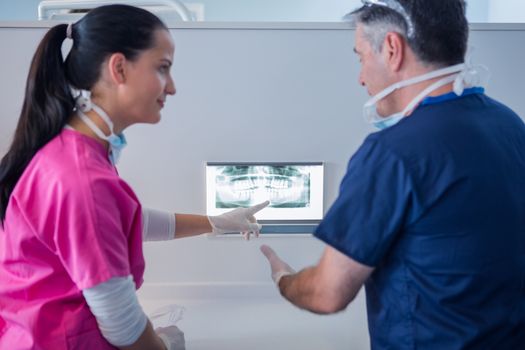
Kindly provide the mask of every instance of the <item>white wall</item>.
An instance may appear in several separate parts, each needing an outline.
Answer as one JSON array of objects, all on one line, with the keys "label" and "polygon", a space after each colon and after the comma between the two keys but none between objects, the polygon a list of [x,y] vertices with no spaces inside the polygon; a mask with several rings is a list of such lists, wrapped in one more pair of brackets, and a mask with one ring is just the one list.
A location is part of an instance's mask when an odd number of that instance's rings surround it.
[{"label": "white wall", "polygon": [[[371,129],[362,121],[361,108],[367,97],[365,91],[357,84],[358,62],[352,51],[353,43],[352,30],[342,29],[320,29],[173,29],[176,46],[174,77],[178,91],[175,97],[169,99],[159,125],[137,125],[127,131],[129,145],[124,152],[119,169],[121,174],[133,187],[145,205],[171,211],[205,213],[204,164],[208,161],[322,161],[326,163],[325,206],[329,206],[336,197],[339,183],[349,158]],[[146,279],[151,282],[203,283],[251,281],[255,283],[268,282],[268,270],[257,250],[258,244],[225,239],[196,238],[167,244],[151,243],[146,248],[148,263]],[[525,116],[525,106],[521,86],[525,76],[521,67],[525,59],[525,48],[514,43],[525,41],[525,31],[489,31],[472,31],[471,43],[475,45],[474,61],[486,63],[493,74],[487,92]],[[13,131],[22,101],[25,77],[34,48],[43,33],[42,29],[0,28],[0,43],[9,48],[0,57],[0,93],[3,108],[0,123],[0,154],[6,149]],[[322,245],[308,237],[285,237],[274,242],[297,268],[313,262],[318,258]]]},{"label": "white wall", "polygon": [[361,0],[333,0],[329,1],[317,0],[252,0],[248,1],[244,0],[202,0],[198,2],[205,4],[205,19],[211,21],[284,21],[301,22],[314,21],[312,22],[324,21],[329,22],[340,21],[343,16],[357,7],[361,6]]},{"label": "white wall", "polygon": [[22,1],[12,0],[0,0],[0,20],[4,21],[7,20],[35,20],[38,18],[37,9],[40,0],[26,0]]},{"label": "white wall", "polygon": [[488,22],[512,22],[521,23],[525,22],[525,0],[491,0],[489,1]]},{"label": "white wall", "polygon": [[467,17],[470,23],[485,23],[489,21],[488,13],[489,11],[489,0],[467,0]]}]

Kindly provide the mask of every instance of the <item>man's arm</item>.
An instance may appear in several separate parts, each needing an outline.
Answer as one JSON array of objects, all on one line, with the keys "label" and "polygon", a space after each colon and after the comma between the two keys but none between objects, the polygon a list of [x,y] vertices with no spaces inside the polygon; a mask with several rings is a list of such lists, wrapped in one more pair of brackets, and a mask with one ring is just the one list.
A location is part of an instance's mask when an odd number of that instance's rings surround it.
[{"label": "man's arm", "polygon": [[269,260],[272,267],[272,275],[283,276],[277,280],[279,289],[282,295],[293,304],[299,307],[315,313],[324,314],[334,313],[345,309],[350,302],[354,299],[361,287],[375,269],[359,263],[331,247],[327,246],[318,264],[294,274],[286,274],[286,264],[270,249],[263,248],[263,252]]}]

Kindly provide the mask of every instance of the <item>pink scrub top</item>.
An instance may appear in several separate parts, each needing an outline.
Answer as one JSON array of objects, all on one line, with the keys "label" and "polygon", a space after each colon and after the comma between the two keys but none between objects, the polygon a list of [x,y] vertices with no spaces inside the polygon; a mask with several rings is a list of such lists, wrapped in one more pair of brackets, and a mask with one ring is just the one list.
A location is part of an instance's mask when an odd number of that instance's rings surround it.
[{"label": "pink scrub top", "polygon": [[18,182],[10,198],[3,229],[0,228],[0,350],[33,349],[59,350],[64,349],[115,349],[101,335],[94,316],[86,303],[81,291],[117,277],[132,275],[137,289],[142,284],[144,268],[142,245],[142,224],[141,205],[130,187],[120,178],[108,159],[106,149],[95,140],[72,130],[65,129],[34,156]]}]

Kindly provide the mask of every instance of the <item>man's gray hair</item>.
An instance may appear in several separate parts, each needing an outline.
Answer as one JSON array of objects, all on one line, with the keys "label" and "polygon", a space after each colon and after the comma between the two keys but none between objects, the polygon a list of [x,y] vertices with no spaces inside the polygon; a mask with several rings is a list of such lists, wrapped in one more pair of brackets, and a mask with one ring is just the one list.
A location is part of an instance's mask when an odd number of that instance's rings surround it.
[{"label": "man's gray hair", "polygon": [[465,15],[466,9],[466,4],[464,0],[396,0],[403,10],[401,14],[399,10],[377,4],[367,4],[347,15],[343,18],[361,27],[365,38],[376,52],[381,52],[387,33],[395,32],[404,37],[408,45],[421,63],[438,67],[449,66],[464,62],[468,38],[468,23]]},{"label": "man's gray hair", "polygon": [[381,52],[387,33],[392,32],[398,33],[407,39],[407,27],[402,18],[394,13],[392,13],[378,20],[371,20],[363,19],[364,15],[364,12],[353,12],[345,16],[345,20],[348,20],[352,25],[357,26],[358,24],[362,24],[363,32],[366,39],[369,42],[376,53]]}]

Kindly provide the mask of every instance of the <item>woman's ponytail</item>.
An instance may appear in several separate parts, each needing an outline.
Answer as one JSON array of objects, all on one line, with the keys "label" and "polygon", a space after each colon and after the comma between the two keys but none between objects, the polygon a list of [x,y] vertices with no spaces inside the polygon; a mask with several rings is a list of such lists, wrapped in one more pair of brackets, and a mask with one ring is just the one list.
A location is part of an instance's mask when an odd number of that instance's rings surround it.
[{"label": "woman's ponytail", "polygon": [[27,80],[24,100],[21,113],[12,143],[8,151],[0,163],[0,220],[2,225],[6,217],[6,212],[10,196],[23,172],[37,151],[53,138],[58,135],[71,116],[74,106],[74,101],[70,92],[61,48],[66,35],[67,25],[61,24],[50,29],[40,43],[32,60]]}]

